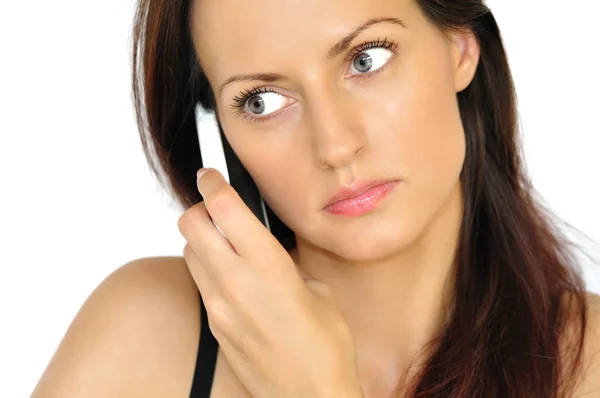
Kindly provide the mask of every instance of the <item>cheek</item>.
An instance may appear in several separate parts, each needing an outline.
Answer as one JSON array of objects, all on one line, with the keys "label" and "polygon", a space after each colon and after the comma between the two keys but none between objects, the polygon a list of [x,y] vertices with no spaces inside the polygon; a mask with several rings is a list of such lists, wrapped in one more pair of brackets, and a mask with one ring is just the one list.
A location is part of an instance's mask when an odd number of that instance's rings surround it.
[{"label": "cheek", "polygon": [[272,171],[261,170],[261,174],[254,179],[262,193],[264,198],[271,208],[282,220],[286,224],[291,221],[290,217],[303,212],[302,206],[306,203],[307,194],[305,190],[309,189],[306,179],[300,178],[300,174],[297,171],[291,172],[294,168],[289,159],[274,159],[270,165],[277,164],[283,164],[275,162],[287,162],[291,167],[279,168],[275,168],[271,166],[265,167]]},{"label": "cheek", "polygon": [[405,178],[408,200],[412,203],[407,208],[417,207],[426,211],[434,210],[442,204],[458,181],[463,165],[465,153],[465,138],[449,66],[442,65],[423,67],[434,63],[418,60],[414,68],[407,66],[401,78],[385,96],[385,101],[380,104],[381,110],[386,115],[378,119],[378,125],[373,126],[372,135],[377,137],[374,151],[397,165],[399,175]]},{"label": "cheek", "polygon": [[[252,177],[267,204],[286,225],[292,227],[301,223],[303,216],[310,212],[311,203],[307,200],[314,196],[307,193],[310,188],[310,181],[314,181],[314,177],[311,173],[312,164],[306,160],[310,156],[304,148],[300,134],[286,134],[286,130],[253,131],[226,119],[221,121],[228,141],[241,162]],[[285,128],[291,128],[288,123]]]},{"label": "cheek", "polygon": [[298,146],[283,139],[262,140],[258,138],[250,140],[238,138],[230,141],[231,145],[242,163],[252,177],[266,202],[284,223],[289,224],[289,217],[293,217],[295,213],[302,214],[302,207],[306,200],[306,190],[309,179],[305,152],[297,150]]},{"label": "cheek", "polygon": [[403,139],[404,146],[401,150],[403,158],[407,161],[408,176],[419,180],[424,184],[430,186],[446,186],[455,182],[461,172],[465,154],[465,141],[464,132],[455,101],[452,97],[441,95],[428,96],[429,100],[425,102],[415,102],[415,106],[422,106],[414,110],[407,129],[409,133]]}]

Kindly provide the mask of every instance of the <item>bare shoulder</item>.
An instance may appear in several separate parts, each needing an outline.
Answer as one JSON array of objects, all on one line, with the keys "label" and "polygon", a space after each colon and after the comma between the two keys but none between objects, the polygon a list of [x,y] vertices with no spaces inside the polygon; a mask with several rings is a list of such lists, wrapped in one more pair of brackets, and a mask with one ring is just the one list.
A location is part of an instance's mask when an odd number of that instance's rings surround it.
[{"label": "bare shoulder", "polygon": [[[600,396],[600,296],[590,293],[586,294],[587,316],[585,331],[585,336],[583,344],[582,363],[581,373],[577,379],[576,388],[573,395],[575,397],[596,397]],[[573,337],[576,332],[582,329],[579,327],[567,329],[572,331],[566,335]],[[579,325],[578,322],[573,324]]]},{"label": "bare shoulder", "polygon": [[182,257],[155,257],[135,260],[119,268],[110,275],[92,292],[74,319],[35,389],[32,397],[112,397],[116,396],[139,397],[188,397],[195,365],[200,328],[199,292]]}]

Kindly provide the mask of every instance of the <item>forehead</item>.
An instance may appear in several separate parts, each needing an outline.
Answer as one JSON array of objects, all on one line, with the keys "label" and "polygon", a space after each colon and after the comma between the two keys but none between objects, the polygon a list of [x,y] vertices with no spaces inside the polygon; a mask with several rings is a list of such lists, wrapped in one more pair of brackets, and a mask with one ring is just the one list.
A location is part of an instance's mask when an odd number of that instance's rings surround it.
[{"label": "forehead", "polygon": [[368,20],[374,18],[397,18],[409,22],[417,10],[413,0],[228,0],[195,0],[191,12],[192,37],[203,68],[210,80],[219,79],[236,73],[265,72],[265,67],[278,68],[293,67],[300,57],[319,57],[314,60],[319,62],[324,60],[329,48],[341,38]]}]

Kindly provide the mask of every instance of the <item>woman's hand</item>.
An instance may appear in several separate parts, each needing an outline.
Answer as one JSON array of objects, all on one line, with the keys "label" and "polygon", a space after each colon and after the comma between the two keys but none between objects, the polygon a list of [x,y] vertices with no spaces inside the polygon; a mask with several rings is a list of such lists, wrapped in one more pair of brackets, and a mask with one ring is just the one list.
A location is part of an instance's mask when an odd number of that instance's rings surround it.
[{"label": "woman's hand", "polygon": [[[187,243],[184,250],[184,256],[206,306],[210,327],[222,350],[240,380],[254,398],[308,398],[334,397],[347,398],[362,397],[356,363],[356,351],[350,330],[327,285],[300,273],[289,254],[255,216],[217,170],[209,169],[198,181],[198,188],[205,200],[187,210],[179,219],[178,226]],[[212,219],[218,225],[224,237],[213,224]]]}]

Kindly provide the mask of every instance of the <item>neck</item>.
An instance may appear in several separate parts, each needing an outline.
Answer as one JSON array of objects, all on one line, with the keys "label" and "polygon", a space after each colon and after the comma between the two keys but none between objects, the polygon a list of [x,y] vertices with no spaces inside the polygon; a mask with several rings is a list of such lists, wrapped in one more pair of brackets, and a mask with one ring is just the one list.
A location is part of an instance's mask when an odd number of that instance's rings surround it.
[{"label": "neck", "polygon": [[347,320],[355,340],[358,359],[359,373],[368,374],[367,379],[375,377],[388,379],[395,384],[399,375],[403,374],[448,320],[453,284],[453,265],[459,237],[462,214],[462,200],[459,183],[456,188],[425,231],[409,246],[386,258],[364,264],[351,263],[330,255],[297,238],[297,250],[294,254],[300,269],[312,277],[329,285]]}]

